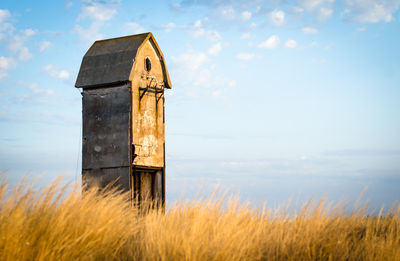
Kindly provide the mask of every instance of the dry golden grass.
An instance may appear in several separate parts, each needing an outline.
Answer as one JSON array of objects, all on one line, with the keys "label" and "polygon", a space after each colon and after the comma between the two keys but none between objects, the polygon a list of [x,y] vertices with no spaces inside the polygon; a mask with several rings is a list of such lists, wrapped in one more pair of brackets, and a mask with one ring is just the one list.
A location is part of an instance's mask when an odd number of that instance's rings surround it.
[{"label": "dry golden grass", "polygon": [[7,184],[3,179],[0,183],[0,260],[400,260],[400,205],[395,206],[386,214],[369,217],[363,208],[356,210],[351,214],[345,214],[343,205],[332,207],[322,200],[316,205],[309,204],[304,206],[300,213],[287,215],[288,210],[253,209],[245,204],[240,204],[237,198],[211,197],[207,200],[180,203],[168,208],[166,213],[154,210],[143,216],[132,208],[124,195],[108,192],[100,194],[93,191],[81,195],[79,188],[66,192],[67,187],[60,187],[58,182],[54,182],[41,192],[35,192],[31,185],[18,184],[7,193]]}]

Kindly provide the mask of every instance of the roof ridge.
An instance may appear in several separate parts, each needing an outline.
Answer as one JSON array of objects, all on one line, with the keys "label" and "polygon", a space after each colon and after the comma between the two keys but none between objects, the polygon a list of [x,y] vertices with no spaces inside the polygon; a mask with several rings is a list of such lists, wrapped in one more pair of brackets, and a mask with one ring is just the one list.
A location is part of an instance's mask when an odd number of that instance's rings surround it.
[{"label": "roof ridge", "polygon": [[95,43],[98,42],[102,42],[111,40],[115,40],[125,38],[135,37],[142,36],[146,35],[147,37],[150,33],[151,35],[151,32],[147,32],[147,33],[136,34],[132,35],[128,35],[119,37],[111,38],[106,39],[96,40]]}]

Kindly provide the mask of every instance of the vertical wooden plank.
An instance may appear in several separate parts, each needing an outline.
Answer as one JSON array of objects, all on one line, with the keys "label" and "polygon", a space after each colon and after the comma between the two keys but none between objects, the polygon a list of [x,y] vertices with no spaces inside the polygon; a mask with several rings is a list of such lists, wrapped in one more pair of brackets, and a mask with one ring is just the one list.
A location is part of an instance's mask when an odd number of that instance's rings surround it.
[{"label": "vertical wooden plank", "polygon": [[141,200],[143,200],[143,202],[152,200],[152,177],[151,173],[147,172],[141,172],[140,176],[140,180],[141,184],[140,185],[140,190]]},{"label": "vertical wooden plank", "polygon": [[154,175],[153,190],[153,197],[156,204],[161,204],[162,202],[162,170],[158,170],[160,171],[156,171]]}]

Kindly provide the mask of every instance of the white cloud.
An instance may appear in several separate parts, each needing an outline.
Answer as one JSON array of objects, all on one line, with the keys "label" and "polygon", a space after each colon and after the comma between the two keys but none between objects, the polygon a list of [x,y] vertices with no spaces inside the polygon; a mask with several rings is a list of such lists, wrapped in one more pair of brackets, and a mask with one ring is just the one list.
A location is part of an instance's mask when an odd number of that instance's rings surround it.
[{"label": "white cloud", "polygon": [[12,58],[8,58],[3,56],[0,56],[0,80],[6,77],[7,75],[8,70],[13,69],[16,67],[16,63]]},{"label": "white cloud", "polygon": [[78,20],[84,19],[85,18],[89,18],[93,20],[100,21],[107,21],[111,19],[117,13],[116,9],[120,2],[121,1],[115,0],[108,1],[98,0],[84,0],[80,15],[78,16]]},{"label": "white cloud", "polygon": [[241,17],[243,21],[247,21],[252,17],[252,13],[248,11],[245,11],[241,13]]},{"label": "white cloud", "polygon": [[169,70],[175,81],[179,83],[184,89],[182,90],[185,95],[191,97],[196,97],[200,93],[202,88],[208,88],[210,85],[212,80],[213,74],[211,73],[211,69],[209,65],[205,65],[209,58],[205,52],[199,52],[190,50],[183,53],[176,57],[172,57],[172,65]]},{"label": "white cloud", "polygon": [[299,1],[299,4],[306,9],[306,10],[310,12],[312,11],[323,4],[326,1],[322,0],[301,0],[303,1]]},{"label": "white cloud", "polygon": [[366,27],[361,27],[357,28],[357,31],[362,32],[366,31]]},{"label": "white cloud", "polygon": [[306,27],[302,28],[303,33],[308,34],[315,34],[319,31],[315,28],[311,27]]},{"label": "white cloud", "polygon": [[213,80],[214,87],[211,93],[211,96],[215,98],[221,97],[228,92],[237,85],[236,81],[225,77],[223,76],[215,76]]},{"label": "white cloud", "polygon": [[0,40],[6,37],[3,33],[9,33],[11,34],[14,30],[14,26],[10,23],[6,21],[11,17],[9,10],[4,9],[0,9]]},{"label": "white cloud", "polygon": [[41,95],[52,96],[54,95],[54,91],[50,89],[40,89],[37,84],[33,83],[32,83],[28,85],[28,89],[34,94]]},{"label": "white cloud", "polygon": [[221,42],[217,43],[209,48],[208,53],[209,55],[214,56],[218,55],[219,53],[222,49],[221,43],[219,43]]},{"label": "white cloud", "polygon": [[27,29],[23,30],[23,35],[27,37],[30,37],[35,35],[36,33],[36,31],[32,29],[28,28],[30,29]]},{"label": "white cloud", "polygon": [[87,28],[82,27],[79,25],[75,25],[74,29],[73,27],[73,32],[77,34],[83,42],[88,43],[92,43],[96,40],[98,40],[102,38],[102,34],[100,33],[99,32],[102,26],[102,23],[94,22]]},{"label": "white cloud", "polygon": [[209,54],[206,52],[201,52],[189,50],[176,57],[172,57],[172,63],[170,72],[177,83],[183,88],[183,92],[186,96],[193,97],[197,97],[205,94],[208,96],[216,97],[223,94],[236,85],[236,81],[219,74],[216,69],[216,65],[210,63]]},{"label": "white cloud", "polygon": [[285,42],[285,47],[288,48],[296,48],[297,46],[297,42],[294,40],[290,39]]},{"label": "white cloud", "polygon": [[251,34],[250,36],[250,33],[244,33],[239,37],[242,39],[246,39],[250,38]]},{"label": "white cloud", "polygon": [[279,45],[280,41],[279,37],[275,35],[273,35],[266,40],[267,41],[261,42],[258,46],[258,48],[262,48],[271,49],[275,48]]},{"label": "white cloud", "polygon": [[4,9],[0,9],[0,23],[2,23],[7,20],[7,19],[11,17],[11,15],[9,11],[10,10]]},{"label": "white cloud", "polygon": [[253,29],[255,29],[257,26],[257,24],[253,22],[253,23],[250,24],[250,28]]},{"label": "white cloud", "polygon": [[322,7],[319,9],[318,16],[319,18],[324,21],[325,20],[329,19],[332,15],[333,13],[333,9],[329,8]]},{"label": "white cloud", "polygon": [[215,30],[206,30],[203,26],[201,20],[197,20],[193,26],[188,28],[188,31],[191,36],[196,39],[201,38],[208,39],[206,40],[213,41],[218,41],[222,39],[219,33]]},{"label": "white cloud", "polygon": [[34,56],[28,51],[30,50],[26,47],[23,47],[19,50],[18,55],[18,59],[22,61],[26,61],[32,58]]},{"label": "white cloud", "polygon": [[36,34],[36,30],[30,28],[18,31],[16,34],[14,31],[15,29],[13,25],[7,21],[11,16],[10,12],[5,9],[0,9],[0,40],[5,40],[5,45],[11,57],[7,58],[1,55],[0,79],[6,77],[8,70],[16,67],[17,63],[16,62],[17,59],[23,61],[30,60],[33,56],[25,45],[30,38]]},{"label": "white cloud", "polygon": [[47,41],[43,41],[39,43],[38,48],[39,46],[39,51],[42,52],[44,52],[46,50],[52,45],[51,42]]},{"label": "white cloud", "polygon": [[230,79],[223,77],[218,77],[215,79],[215,83],[217,87],[211,93],[212,96],[216,98],[216,97],[220,97],[224,95],[223,94],[227,93],[230,89],[235,87],[237,84],[235,80]]},{"label": "white cloud", "polygon": [[198,71],[201,66],[208,60],[208,58],[206,54],[202,52],[196,52],[190,51],[184,53],[177,57],[173,57],[173,62],[180,65],[185,67],[187,71],[194,72]]},{"label": "white cloud", "polygon": [[70,2],[70,1],[66,3],[65,7],[66,9],[70,9],[73,5],[73,2]]},{"label": "white cloud", "polygon": [[125,24],[125,28],[128,34],[135,34],[144,33],[145,31],[145,29],[141,26],[139,24],[132,22],[130,22]]},{"label": "white cloud", "polygon": [[30,82],[28,83],[22,80],[21,80],[16,83],[19,85],[23,86],[28,90],[24,90],[23,94],[18,96],[17,101],[21,103],[47,103],[52,101],[53,100],[52,96],[54,96],[55,92],[51,89],[44,89],[39,87],[38,84]]},{"label": "white cloud", "polygon": [[333,12],[333,5],[335,1],[336,0],[297,0],[298,4],[308,12],[311,13],[315,14],[320,20],[324,21],[328,19],[332,16]]},{"label": "white cloud", "polygon": [[80,25],[74,25],[73,32],[77,33],[81,40],[86,43],[90,43],[103,37],[100,31],[101,29],[106,22],[112,19],[117,12],[116,10],[120,3],[120,0],[84,0],[81,8],[81,12],[77,19],[79,21],[87,18],[93,21],[88,27],[83,27]]},{"label": "white cloud", "polygon": [[44,67],[43,68],[44,71],[48,73],[51,77],[58,79],[64,80],[68,80],[70,78],[70,74],[68,71],[64,70],[58,70],[54,65],[50,64],[49,64]]},{"label": "white cloud", "polygon": [[233,7],[231,6],[221,6],[217,9],[219,10],[219,15],[222,19],[227,20],[233,20],[235,17],[235,11]]},{"label": "white cloud", "polygon": [[304,13],[304,9],[300,7],[294,6],[296,7],[292,7],[291,10],[292,14],[294,14],[296,16],[300,16]]},{"label": "white cloud", "polygon": [[279,10],[275,10],[270,13],[270,20],[272,24],[276,26],[280,26],[284,25],[285,21],[285,13],[283,11]]},{"label": "white cloud", "polygon": [[31,36],[35,35],[35,31],[31,29],[26,29],[21,32],[21,33],[17,35],[13,35],[8,37],[8,45],[7,43],[8,50],[20,60],[22,61],[26,61],[32,58],[33,56],[30,52],[28,48],[24,45],[26,41],[28,41]]},{"label": "white cloud", "polygon": [[12,36],[8,38],[8,50],[14,54],[18,53],[18,51],[22,48],[24,43],[26,39],[24,37],[20,36]]},{"label": "white cloud", "polygon": [[255,55],[252,53],[238,53],[236,56],[237,59],[244,60],[248,61],[253,59]]},{"label": "white cloud", "polygon": [[169,32],[176,27],[176,24],[172,22],[169,23],[164,25],[163,24],[164,31],[168,33]]},{"label": "white cloud", "polygon": [[385,22],[390,22],[394,20],[393,15],[399,8],[400,4],[400,0],[382,0],[378,1],[374,0],[344,0],[345,12],[348,16],[348,20],[353,22],[368,23],[377,23],[382,21]]}]

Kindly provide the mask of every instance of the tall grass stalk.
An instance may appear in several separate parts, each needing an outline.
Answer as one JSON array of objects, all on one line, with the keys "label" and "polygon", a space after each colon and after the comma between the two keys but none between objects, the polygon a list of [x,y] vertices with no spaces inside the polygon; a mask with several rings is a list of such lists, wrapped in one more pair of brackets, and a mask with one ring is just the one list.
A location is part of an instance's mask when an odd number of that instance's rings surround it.
[{"label": "tall grass stalk", "polygon": [[346,215],[344,203],[333,206],[322,199],[315,204],[311,201],[303,206],[298,213],[288,213],[287,209],[277,210],[262,208],[254,209],[240,202],[238,198],[212,196],[205,200],[180,202],[168,208],[166,212],[151,210],[144,215],[132,207],[125,194],[118,193],[114,190],[81,192],[79,187],[70,189],[66,186],[60,186],[58,180],[48,185],[44,190],[36,191],[32,184],[20,183],[11,189],[3,178],[0,182],[0,260],[400,260],[400,204],[394,205],[390,211],[373,216],[368,215],[366,208],[360,207]]}]

